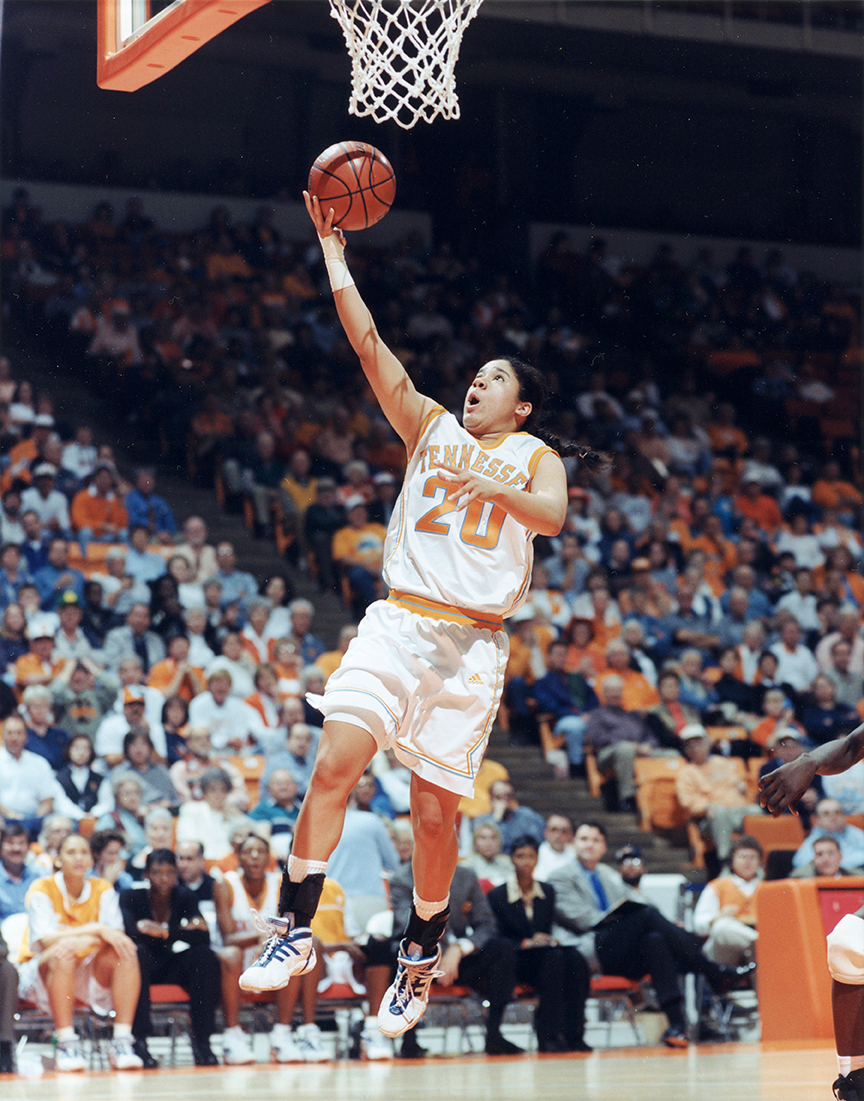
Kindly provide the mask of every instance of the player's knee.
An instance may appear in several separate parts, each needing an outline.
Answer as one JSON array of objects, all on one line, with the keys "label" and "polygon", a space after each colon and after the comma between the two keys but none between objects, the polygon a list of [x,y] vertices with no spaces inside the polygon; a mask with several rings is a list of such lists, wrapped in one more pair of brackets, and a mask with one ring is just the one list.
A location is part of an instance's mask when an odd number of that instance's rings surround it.
[{"label": "player's knee", "polygon": [[839,982],[850,985],[864,985],[864,920],[854,915],[845,915],[827,937],[827,951],[828,967],[833,979]]}]

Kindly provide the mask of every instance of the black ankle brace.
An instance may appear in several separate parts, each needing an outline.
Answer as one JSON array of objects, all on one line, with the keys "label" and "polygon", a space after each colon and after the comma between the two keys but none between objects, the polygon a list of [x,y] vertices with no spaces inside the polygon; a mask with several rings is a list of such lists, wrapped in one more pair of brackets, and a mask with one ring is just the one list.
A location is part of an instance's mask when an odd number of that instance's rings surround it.
[{"label": "black ankle brace", "polygon": [[434,915],[429,919],[423,919],[418,916],[413,904],[404,938],[405,942],[409,944],[413,942],[421,946],[426,956],[430,956],[434,954],[440,941],[444,934],[450,913],[448,908]]},{"label": "black ankle brace", "polygon": [[279,911],[280,916],[293,915],[293,928],[304,928],[309,926],[317,908],[323,888],[325,877],[324,873],[309,874],[300,883],[291,881],[286,870],[282,875],[280,888]]}]

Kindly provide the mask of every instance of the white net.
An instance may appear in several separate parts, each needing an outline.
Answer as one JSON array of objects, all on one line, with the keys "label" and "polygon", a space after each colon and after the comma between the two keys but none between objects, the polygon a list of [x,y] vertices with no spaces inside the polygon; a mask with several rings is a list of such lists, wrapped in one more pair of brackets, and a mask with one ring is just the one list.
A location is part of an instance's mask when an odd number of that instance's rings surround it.
[{"label": "white net", "polygon": [[482,0],[359,0],[330,0],[331,14],[341,25],[352,63],[352,93],[348,111],[357,116],[370,116],[379,123],[392,118],[401,128],[410,129],[421,119],[430,123],[439,114],[448,119],[457,119],[460,114],[454,72],[465,27],[475,16]]}]

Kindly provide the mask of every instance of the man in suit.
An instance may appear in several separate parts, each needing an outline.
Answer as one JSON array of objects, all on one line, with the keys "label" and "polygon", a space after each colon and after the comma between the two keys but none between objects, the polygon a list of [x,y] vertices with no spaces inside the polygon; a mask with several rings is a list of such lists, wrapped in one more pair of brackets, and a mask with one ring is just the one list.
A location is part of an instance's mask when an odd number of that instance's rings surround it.
[{"label": "man in suit", "polygon": [[150,630],[150,614],[148,606],[142,603],[134,603],[127,614],[125,624],[111,629],[106,636],[103,652],[103,660],[109,670],[116,671],[124,660],[137,656],[141,662],[144,673],[149,673],[151,667],[165,658],[166,654],[164,643],[158,634]]},{"label": "man in suit", "polygon": [[[644,904],[637,893],[626,885],[619,873],[601,861],[607,850],[607,832],[600,822],[586,821],[578,827],[575,837],[576,859],[549,875],[549,881],[555,892],[555,923],[551,934],[562,944],[576,946],[586,958],[593,972],[639,980],[647,973],[650,977],[660,1006],[669,1021],[662,1040],[669,1047],[686,1047],[687,1039],[683,998],[678,978],[680,973],[701,972],[718,994],[727,991],[754,968],[732,968],[714,963],[702,954],[700,939],[670,922],[653,906]],[[636,907],[627,907],[626,902],[637,903]]]},{"label": "man in suit", "polygon": [[[441,942],[442,954],[435,982],[445,986],[457,983],[468,985],[480,991],[489,1004],[487,1019],[485,1050],[487,1055],[505,1055],[522,1054],[523,1050],[506,1039],[500,1031],[502,1016],[516,986],[515,946],[498,935],[496,920],[474,872],[460,864],[456,868],[450,890],[449,916],[444,937]],[[408,860],[390,878],[390,890],[394,929],[403,929],[410,913],[414,889],[412,863]]]}]

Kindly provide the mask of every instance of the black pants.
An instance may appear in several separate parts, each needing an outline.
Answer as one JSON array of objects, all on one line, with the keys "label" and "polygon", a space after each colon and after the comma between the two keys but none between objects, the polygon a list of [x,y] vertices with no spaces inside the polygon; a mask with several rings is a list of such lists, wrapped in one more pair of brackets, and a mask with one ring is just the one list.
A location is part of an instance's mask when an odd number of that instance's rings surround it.
[{"label": "black pants", "polygon": [[220,963],[217,956],[208,946],[198,945],[178,953],[163,950],[155,950],[148,944],[138,943],[137,947],[141,978],[141,990],[132,1027],[133,1035],[138,1039],[145,1039],[151,1032],[149,984],[177,984],[189,994],[189,1007],[192,1035],[197,1042],[206,1043],[215,1029],[215,1011],[221,999]]},{"label": "black pants", "polygon": [[585,1020],[585,1005],[590,987],[590,975],[586,961],[575,947],[551,946],[516,951],[516,972],[517,980],[534,988],[539,996],[534,1023],[539,1047],[560,1046],[567,1050],[583,1039]]},{"label": "black pants", "polygon": [[582,1038],[584,1029],[584,1010],[590,982],[589,972],[583,957],[575,948],[553,947],[525,950],[519,950],[513,942],[502,938],[492,938],[483,948],[464,957],[460,964],[458,979],[481,993],[488,1002],[487,1035],[498,1034],[505,1008],[512,999],[515,986],[521,982],[532,986],[538,992],[538,1007],[534,1025],[540,1045],[560,1042],[568,1046]]},{"label": "black pants", "polygon": [[641,979],[646,973],[650,975],[660,1006],[669,1014],[669,1008],[680,1004],[682,997],[677,975],[691,972],[708,973],[718,970],[716,965],[702,954],[700,938],[669,921],[654,906],[647,906],[628,914],[610,926],[598,929],[595,936],[596,951],[603,973],[622,976],[635,980]]}]

